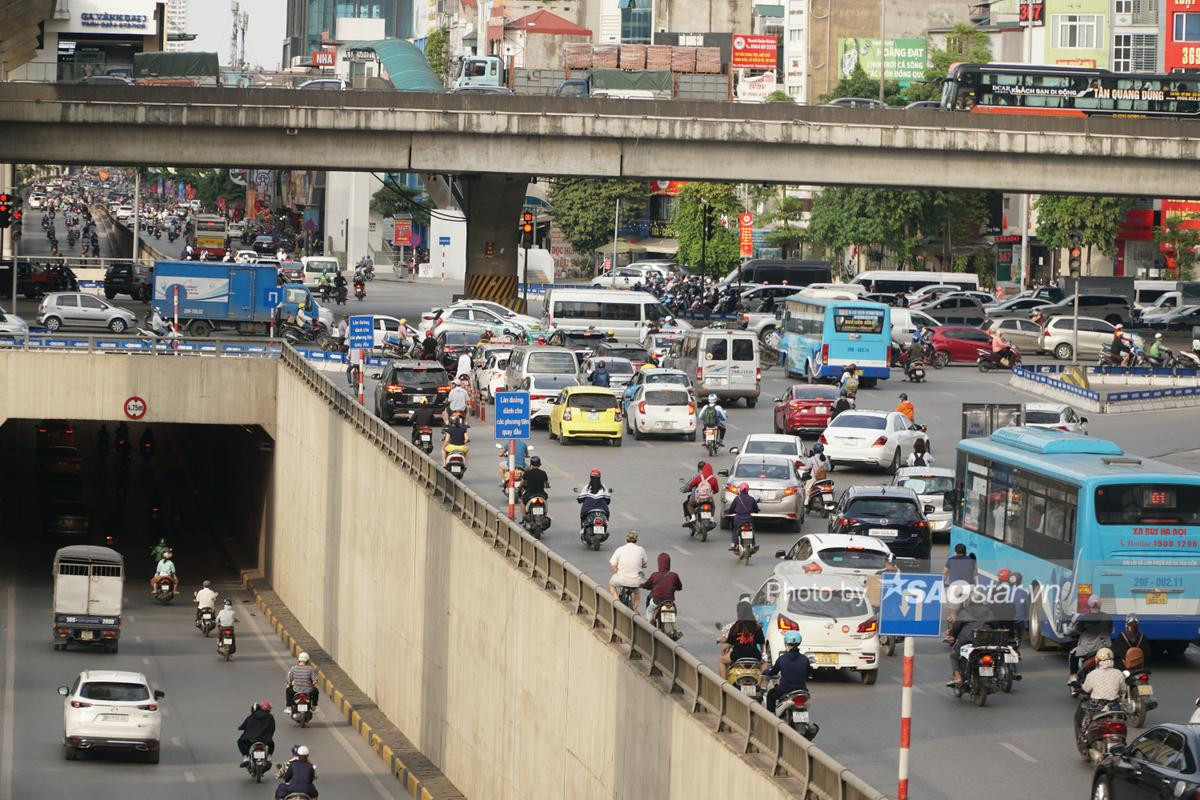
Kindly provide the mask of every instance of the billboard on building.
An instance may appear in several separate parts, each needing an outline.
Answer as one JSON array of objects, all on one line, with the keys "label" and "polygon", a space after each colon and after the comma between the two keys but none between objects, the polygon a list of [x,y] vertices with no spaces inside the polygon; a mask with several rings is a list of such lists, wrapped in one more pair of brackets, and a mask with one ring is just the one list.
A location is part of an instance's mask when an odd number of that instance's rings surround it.
[{"label": "billboard on building", "polygon": [[734,34],[732,41],[731,67],[766,70],[773,70],[777,69],[778,52],[777,37],[772,35],[758,35]]},{"label": "billboard on building", "polygon": [[[904,83],[923,80],[928,58],[926,40],[918,38],[886,39],[886,79]],[[869,77],[876,78],[880,76],[881,55],[880,40],[876,38],[856,37],[839,39],[839,72],[841,77],[849,78],[860,64]]]},{"label": "billboard on building", "polygon": [[1163,56],[1163,71],[1169,73],[1177,69],[1195,70],[1200,68],[1200,41],[1195,41],[1196,27],[1200,26],[1200,20],[1196,16],[1200,11],[1200,4],[1195,0],[1166,0],[1166,23]]}]

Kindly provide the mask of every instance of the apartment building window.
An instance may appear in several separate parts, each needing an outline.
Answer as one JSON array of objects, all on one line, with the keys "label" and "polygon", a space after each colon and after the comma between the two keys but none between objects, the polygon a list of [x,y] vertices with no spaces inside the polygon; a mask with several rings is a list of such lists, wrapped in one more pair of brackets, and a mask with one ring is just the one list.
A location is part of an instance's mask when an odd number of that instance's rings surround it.
[{"label": "apartment building window", "polygon": [[1158,68],[1158,37],[1154,34],[1115,34],[1113,41],[1112,69],[1116,72],[1156,72]]},{"label": "apartment building window", "polygon": [[1174,42],[1195,42],[1200,41],[1200,13],[1179,12],[1174,15]]},{"label": "apartment building window", "polygon": [[650,6],[651,0],[620,0],[621,24],[621,42],[628,44],[651,44],[652,11]]},{"label": "apartment building window", "polygon": [[791,42],[802,42],[804,38],[804,29],[790,29],[788,40]]},{"label": "apartment building window", "polygon": [[1117,14],[1132,14],[1133,8],[1133,0],[1115,0],[1114,7],[1114,12]]},{"label": "apartment building window", "polygon": [[1097,49],[1099,42],[1099,34],[1103,29],[1104,15],[1076,14],[1054,14],[1052,18],[1053,40],[1057,49]]}]

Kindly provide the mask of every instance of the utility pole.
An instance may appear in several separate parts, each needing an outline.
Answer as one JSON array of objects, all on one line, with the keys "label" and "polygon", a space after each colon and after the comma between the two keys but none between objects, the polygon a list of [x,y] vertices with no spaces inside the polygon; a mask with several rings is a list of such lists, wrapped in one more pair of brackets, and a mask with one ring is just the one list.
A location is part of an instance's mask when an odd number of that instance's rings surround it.
[{"label": "utility pole", "polygon": [[879,101],[882,106],[885,101],[886,54],[885,23],[885,0],[880,0],[880,21],[879,25],[880,35],[880,67],[879,90]]}]

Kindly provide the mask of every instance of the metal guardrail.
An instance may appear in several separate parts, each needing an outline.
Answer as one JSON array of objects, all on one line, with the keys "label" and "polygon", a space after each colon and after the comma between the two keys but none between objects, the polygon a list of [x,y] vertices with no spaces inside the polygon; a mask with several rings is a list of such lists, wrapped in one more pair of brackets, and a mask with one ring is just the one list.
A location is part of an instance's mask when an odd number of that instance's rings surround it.
[{"label": "metal guardrail", "polygon": [[882,800],[885,796],[768,712],[765,707],[746,698],[681,646],[646,623],[642,617],[611,598],[608,591],[531,536],[468,487],[451,477],[438,464],[343,392],[290,345],[282,351],[282,361],[335,410],[446,505],[454,513],[528,575],[607,636],[611,643],[628,646],[628,659],[645,664],[651,675],[661,680],[668,695],[681,695],[690,714],[715,716],[715,731],[736,735],[746,753],[758,753],[770,759],[772,776],[786,776],[804,785],[802,797],[820,800]]},{"label": "metal guardrail", "polygon": [[77,336],[31,333],[24,335],[0,335],[0,348],[43,351],[99,353],[142,353],[158,355],[248,357],[278,358],[283,354],[283,340],[255,341],[250,342],[217,338],[168,340],[133,337],[84,335]]}]

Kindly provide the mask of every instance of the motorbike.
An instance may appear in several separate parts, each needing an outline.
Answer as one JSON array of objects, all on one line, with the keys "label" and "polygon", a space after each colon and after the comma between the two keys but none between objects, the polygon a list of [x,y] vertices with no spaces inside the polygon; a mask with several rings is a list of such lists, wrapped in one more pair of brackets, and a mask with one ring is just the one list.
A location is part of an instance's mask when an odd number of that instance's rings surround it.
[{"label": "motorbike", "polygon": [[1074,715],[1076,745],[1081,756],[1084,760],[1094,764],[1099,763],[1117,745],[1125,745],[1127,733],[1127,720],[1125,712],[1117,702],[1108,703],[1094,711],[1085,730],[1083,724],[1089,698],[1085,695],[1081,699]]},{"label": "motorbike", "polygon": [[385,338],[382,347],[382,354],[384,358],[407,358],[409,354],[409,349],[405,342],[399,337],[390,336]]},{"label": "motorbike", "polygon": [[335,343],[322,326],[312,331],[293,324],[285,324],[277,334],[295,347],[302,347],[313,343],[323,350],[331,350]]},{"label": "motorbike", "polygon": [[431,454],[433,449],[432,434],[432,429],[426,426],[422,426],[417,431],[416,440],[415,444],[423,451],[427,454]]},{"label": "motorbike", "polygon": [[215,627],[215,616],[212,609],[206,608],[200,612],[199,627],[206,639]]},{"label": "motorbike", "polygon": [[218,643],[217,652],[223,657],[226,662],[230,661],[235,651],[235,634],[233,628],[223,626],[219,629],[218,636]]},{"label": "motorbike", "polygon": [[1200,724],[1200,697],[1198,697],[1195,702],[1196,710],[1192,714],[1189,720],[1189,724]]},{"label": "motorbike", "polygon": [[904,370],[905,377],[908,381],[916,383],[923,382],[926,376],[925,371],[925,363],[919,360],[914,362],[910,362],[905,365]]},{"label": "motorbike", "polygon": [[721,445],[719,439],[719,428],[715,426],[705,426],[703,431],[704,445],[707,450],[710,457],[715,457],[720,449]]},{"label": "motorbike", "polygon": [[[515,467],[512,471],[512,487],[518,496],[522,490],[524,469],[521,467]],[[506,468],[500,481],[501,496],[507,500],[509,489],[509,472]],[[497,447],[503,450],[503,445],[497,445]]]},{"label": "motorbike", "polygon": [[1022,678],[1009,668],[1010,660],[1013,665],[1020,661],[1017,652],[1009,643],[1011,638],[1009,631],[977,630],[972,643],[961,648],[960,659],[967,663],[963,672],[963,682],[954,686],[955,697],[970,696],[978,707],[986,706],[988,695],[999,691],[1010,691],[1012,682]]},{"label": "motorbike", "polygon": [[348,294],[345,287],[341,286],[336,289],[335,294],[335,301],[337,305],[346,305]]},{"label": "motorbike", "polygon": [[1169,348],[1163,347],[1160,351],[1160,355],[1156,358],[1152,356],[1148,356],[1150,366],[1157,368],[1174,370],[1180,368],[1185,368],[1189,366],[1188,362],[1176,355],[1174,351]]},{"label": "motorbike", "polygon": [[1192,351],[1184,351],[1178,354],[1181,366],[1186,368],[1195,369],[1200,369],[1200,339],[1192,339]]},{"label": "motorbike", "polygon": [[683,634],[676,625],[677,610],[674,602],[668,601],[656,606],[653,613],[651,622],[654,627],[661,631],[675,642],[681,639]]},{"label": "motorbike", "polygon": [[451,475],[457,479],[461,480],[465,474],[467,468],[466,455],[462,452],[452,452],[447,456],[445,468]]},{"label": "motorbike", "polygon": [[369,265],[363,269],[362,273],[364,280],[368,281],[372,281],[375,276],[375,269],[373,265]]},{"label": "motorbike", "polygon": [[727,675],[727,680],[743,694],[760,703],[764,701],[765,693],[763,686],[764,681],[761,662],[754,659],[739,659],[730,665]]},{"label": "motorbike", "polygon": [[269,748],[264,742],[256,742],[251,745],[249,755],[249,760],[246,766],[247,771],[257,784],[261,782],[262,778],[271,768],[271,763],[269,759]]},{"label": "motorbike", "polygon": [[735,553],[739,561],[749,565],[751,557],[759,549],[755,542],[755,537],[752,525],[747,523],[742,523],[738,529],[738,542]]},{"label": "motorbike", "polygon": [[834,496],[834,482],[829,479],[816,481],[809,492],[806,503],[807,510],[823,516],[828,517],[836,507]]},{"label": "motorbike", "polygon": [[293,698],[294,704],[292,708],[291,717],[302,728],[306,728],[308,724],[312,719],[312,713],[308,693],[296,693]]},{"label": "motorbike", "polygon": [[355,296],[357,300],[361,301],[365,299],[366,293],[365,289],[365,285],[361,283],[355,283]]},{"label": "motorbike", "polygon": [[592,509],[585,517],[581,530],[581,537],[587,547],[595,551],[599,550],[602,543],[608,538],[609,514],[606,509]]},{"label": "motorbike", "polygon": [[551,521],[547,514],[546,499],[540,496],[530,497],[525,506],[522,524],[526,531],[535,538],[540,539],[542,534],[550,525]]},{"label": "motorbike", "polygon": [[980,372],[986,373],[993,369],[1011,369],[1021,364],[1021,357],[1019,351],[1014,347],[1010,347],[1010,353],[1004,355],[989,350],[977,349],[978,357],[976,363]]},{"label": "motorbike", "polygon": [[159,603],[165,605],[170,603],[173,599],[175,595],[174,589],[171,578],[167,576],[163,576],[156,582],[155,598]]},{"label": "motorbike", "polygon": [[1129,721],[1134,727],[1140,728],[1144,726],[1147,713],[1157,707],[1158,703],[1153,698],[1154,694],[1150,679],[1150,671],[1143,668],[1124,671],[1127,690],[1126,696],[1122,701],[1122,709],[1126,714]]},{"label": "motorbike", "polygon": [[690,522],[690,537],[697,538],[701,541],[706,541],[708,534],[716,525],[716,513],[714,500],[710,499],[698,501],[696,515]]},{"label": "motorbike", "polygon": [[810,693],[806,690],[797,690],[786,694],[778,700],[775,711],[776,716],[811,742],[819,731],[819,725],[811,722],[809,706],[811,698]]}]

